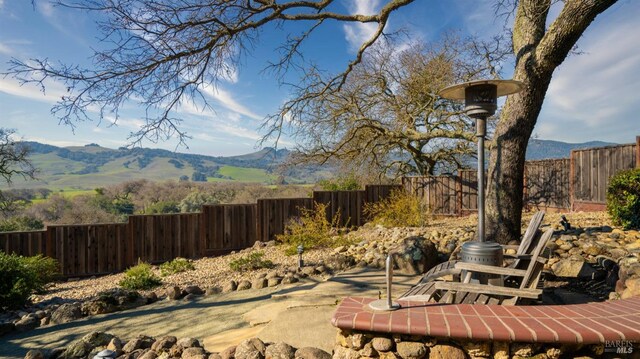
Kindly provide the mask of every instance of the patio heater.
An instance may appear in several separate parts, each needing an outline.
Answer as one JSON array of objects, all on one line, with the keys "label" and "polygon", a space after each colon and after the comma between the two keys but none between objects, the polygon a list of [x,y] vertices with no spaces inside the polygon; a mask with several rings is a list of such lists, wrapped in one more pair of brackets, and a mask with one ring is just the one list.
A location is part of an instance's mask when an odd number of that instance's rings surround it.
[{"label": "patio heater", "polygon": [[[450,86],[440,91],[439,95],[444,98],[454,100],[465,100],[465,113],[476,121],[477,152],[477,167],[478,195],[477,199],[478,215],[477,241],[463,243],[461,253],[463,262],[497,266],[501,266],[503,259],[503,250],[498,243],[485,241],[485,167],[484,144],[486,133],[486,120],[495,113],[497,106],[497,98],[522,91],[523,83],[513,80],[477,80]],[[492,283],[493,275],[478,274],[471,278],[473,282],[486,284]]]}]

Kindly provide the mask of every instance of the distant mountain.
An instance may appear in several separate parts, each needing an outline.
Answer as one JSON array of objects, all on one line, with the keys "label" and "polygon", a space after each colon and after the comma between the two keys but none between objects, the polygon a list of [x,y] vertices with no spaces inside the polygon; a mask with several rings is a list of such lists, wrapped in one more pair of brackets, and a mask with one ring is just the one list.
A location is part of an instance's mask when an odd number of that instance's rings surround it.
[{"label": "distant mountain", "polygon": [[[138,148],[124,148],[112,149],[93,144],[82,146],[61,147],[35,142],[26,142],[21,143],[31,149],[30,160],[39,171],[37,181],[24,181],[18,178],[14,179],[13,188],[31,188],[44,187],[52,189],[63,189],[67,188],[88,189],[114,184],[133,179],[211,181],[227,181],[250,182],[269,184],[284,181],[288,183],[314,183],[319,179],[327,177],[328,173],[317,167],[299,167],[283,174],[278,172],[278,166],[288,158],[290,151],[283,149],[266,148],[256,152],[239,156],[226,157],[179,153],[160,149]],[[0,187],[7,187],[2,182]]]},{"label": "distant mountain", "polygon": [[569,158],[571,150],[607,146],[616,145],[616,143],[597,141],[592,141],[581,143],[569,143],[558,141],[549,140],[531,139],[528,144],[526,155],[527,160],[553,159],[562,158]]}]

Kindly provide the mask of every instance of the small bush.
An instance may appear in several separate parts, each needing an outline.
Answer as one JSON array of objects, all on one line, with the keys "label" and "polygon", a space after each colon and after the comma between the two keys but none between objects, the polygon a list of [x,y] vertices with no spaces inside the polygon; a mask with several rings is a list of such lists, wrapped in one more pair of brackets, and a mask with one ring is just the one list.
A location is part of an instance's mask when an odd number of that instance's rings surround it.
[{"label": "small bush", "polygon": [[332,179],[318,181],[318,185],[324,190],[329,191],[343,191],[360,190],[361,188],[360,182],[355,174],[351,173],[351,174],[336,177]]},{"label": "small bush", "polygon": [[614,224],[622,226],[625,229],[640,228],[640,169],[634,169],[632,170],[624,171],[617,174],[611,178],[607,191],[607,210]]},{"label": "small bush", "polygon": [[405,226],[412,227],[417,227],[426,225],[430,215],[429,211],[427,206],[423,204],[417,196],[410,194],[403,190],[396,190],[391,193],[389,197],[379,202],[365,204],[364,211],[365,215],[375,224],[379,224],[386,227],[401,227]]},{"label": "small bush", "polygon": [[139,264],[130,268],[125,272],[125,276],[119,283],[120,286],[126,289],[135,290],[146,289],[150,289],[160,285],[162,283],[160,278],[156,276],[153,272],[150,264],[143,262],[139,262]]},{"label": "small bush", "polygon": [[16,216],[0,221],[0,232],[20,231],[24,231],[39,230],[44,228],[43,222],[37,219],[27,216]]},{"label": "small bush", "polygon": [[335,247],[350,244],[349,240],[344,236],[340,235],[339,220],[341,215],[339,211],[334,215],[330,222],[326,215],[327,205],[320,203],[314,203],[314,209],[300,208],[301,216],[289,221],[285,228],[285,234],[275,236],[276,240],[289,245],[284,254],[290,255],[297,254],[297,245],[301,245],[306,249],[330,247]]},{"label": "small bush", "polygon": [[54,280],[58,273],[58,264],[56,260],[46,257],[40,255],[32,257],[25,257],[14,254],[6,254],[0,251],[0,308],[13,309],[18,308],[26,303],[31,294],[44,291],[46,284]]},{"label": "small bush", "polygon": [[258,269],[265,268],[271,268],[275,265],[269,260],[263,260],[264,252],[259,251],[255,251],[246,256],[243,256],[235,260],[230,261],[229,265],[232,270],[241,272]]},{"label": "small bush", "polygon": [[192,262],[187,259],[178,257],[170,261],[164,263],[160,265],[161,276],[166,276],[177,273],[184,272],[188,270],[194,270],[195,268]]}]

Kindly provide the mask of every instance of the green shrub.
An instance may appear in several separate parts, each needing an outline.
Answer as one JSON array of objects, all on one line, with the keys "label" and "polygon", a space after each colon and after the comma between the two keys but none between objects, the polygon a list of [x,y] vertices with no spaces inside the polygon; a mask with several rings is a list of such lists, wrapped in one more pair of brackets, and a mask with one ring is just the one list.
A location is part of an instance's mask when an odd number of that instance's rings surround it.
[{"label": "green shrub", "polygon": [[0,232],[21,231],[27,231],[43,229],[44,225],[42,221],[28,216],[16,216],[0,221]]},{"label": "green shrub", "polygon": [[640,228],[640,169],[634,169],[632,170],[624,171],[617,174],[611,178],[607,191],[607,210],[614,224],[622,226],[625,229]]},{"label": "green shrub", "polygon": [[301,216],[289,221],[285,228],[285,234],[275,236],[277,241],[290,245],[285,249],[285,254],[292,255],[297,253],[297,248],[300,244],[306,249],[333,247],[350,244],[350,242],[347,237],[340,234],[339,221],[341,215],[339,210],[329,222],[326,214],[327,208],[327,204],[319,203],[314,203],[314,209],[300,208]]},{"label": "green shrub", "polygon": [[345,190],[343,191],[360,190],[361,188],[360,182],[355,174],[351,173],[351,174],[339,176],[335,178],[324,180],[319,181],[318,184],[323,190],[330,191],[338,191]]},{"label": "green shrub", "polygon": [[58,264],[56,260],[46,257],[40,255],[32,257],[25,257],[14,254],[7,254],[0,251],[0,308],[13,309],[18,308],[26,303],[31,294],[44,291],[46,285],[56,277],[58,272]]},{"label": "green shrub", "polygon": [[396,190],[391,193],[389,197],[379,202],[365,204],[364,209],[364,213],[374,224],[378,224],[387,227],[417,227],[426,225],[430,215],[428,207],[422,203],[420,199],[415,195],[410,194],[403,190]]},{"label": "green shrub", "polygon": [[230,261],[229,265],[232,270],[241,272],[258,269],[265,268],[271,268],[275,265],[269,260],[263,260],[264,252],[259,251],[255,251],[246,256],[243,256],[235,260]]},{"label": "green shrub", "polygon": [[119,283],[120,286],[126,289],[136,290],[143,289],[150,289],[160,285],[162,283],[160,278],[156,276],[153,272],[150,264],[143,262],[139,262],[139,264],[130,268],[125,272],[125,276]]},{"label": "green shrub", "polygon": [[192,262],[187,259],[178,257],[170,261],[164,263],[160,265],[161,276],[165,276],[186,271],[189,270],[194,270],[195,268]]}]

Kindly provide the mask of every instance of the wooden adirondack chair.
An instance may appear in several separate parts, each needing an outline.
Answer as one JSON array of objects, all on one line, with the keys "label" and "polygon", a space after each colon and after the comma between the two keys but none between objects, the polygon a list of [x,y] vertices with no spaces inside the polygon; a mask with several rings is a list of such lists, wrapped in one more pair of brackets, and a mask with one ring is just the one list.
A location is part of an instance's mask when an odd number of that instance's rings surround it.
[{"label": "wooden adirondack chair", "polygon": [[[510,257],[516,260],[509,266],[515,268],[522,265],[521,261],[530,259],[532,252],[538,243],[539,235],[538,230],[545,216],[545,211],[538,211],[532,218],[522,238],[520,245],[516,246],[507,245],[503,245],[503,249],[516,249],[516,254],[512,255],[504,254],[505,257]],[[418,284],[401,296],[401,298],[411,296],[420,296],[431,288],[420,288],[425,285],[430,286],[434,281],[443,279],[450,275],[455,283],[455,281],[459,282],[462,269],[456,268],[456,264],[460,261],[454,260],[441,263],[435,266],[423,275]]]},{"label": "wooden adirondack chair", "polygon": [[[460,303],[476,303],[480,301],[492,302],[489,298],[497,299],[499,304],[508,305],[515,305],[522,299],[538,299],[543,292],[538,287],[544,265],[548,259],[545,255],[545,249],[554,232],[551,227],[542,235],[525,268],[498,267],[472,263],[466,263],[460,262],[456,263],[455,268],[466,271],[466,275],[462,282],[450,282],[438,281],[434,282],[434,289],[432,297],[437,298],[439,302]],[[487,284],[469,283],[473,272],[500,275],[506,277],[520,277],[519,286],[515,288],[506,286],[496,286]]]}]

